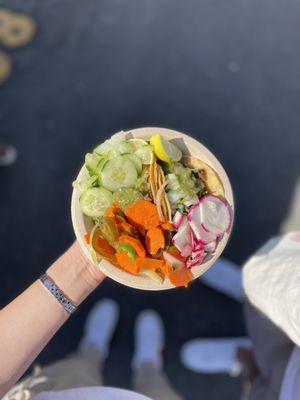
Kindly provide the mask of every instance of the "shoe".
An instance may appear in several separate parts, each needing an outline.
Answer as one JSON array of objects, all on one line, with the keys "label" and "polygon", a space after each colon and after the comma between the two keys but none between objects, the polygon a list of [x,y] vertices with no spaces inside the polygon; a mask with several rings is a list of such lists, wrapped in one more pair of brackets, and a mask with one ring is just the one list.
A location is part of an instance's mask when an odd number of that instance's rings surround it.
[{"label": "shoe", "polygon": [[134,329],[135,343],[134,358],[133,356],[132,366],[134,370],[137,370],[142,363],[151,363],[155,368],[160,369],[162,368],[163,364],[162,352],[164,347],[164,329],[162,320],[158,313],[152,310],[145,310],[139,314],[136,320]]},{"label": "shoe", "polygon": [[0,166],[9,166],[13,164],[16,160],[17,156],[17,150],[12,146],[0,144]]},{"label": "shoe", "polygon": [[219,258],[209,270],[199,278],[200,281],[210,287],[234,299],[239,302],[244,302],[245,295],[244,290],[242,284],[242,278],[241,269],[234,263],[228,260],[223,258]]},{"label": "shoe", "polygon": [[227,373],[232,376],[238,376],[242,371],[242,365],[237,356],[237,352],[239,348],[243,348],[252,349],[252,342],[247,338],[243,338],[198,339],[192,340],[184,344],[181,350],[180,355],[181,362],[186,368],[198,373],[214,374],[215,373]]},{"label": "shoe", "polygon": [[281,224],[280,229],[280,233],[283,234],[300,229],[300,180],[299,177],[295,185],[294,191],[286,217],[282,223]]},{"label": "shoe", "polygon": [[96,303],[88,315],[86,321],[84,329],[84,335],[80,343],[79,348],[81,351],[92,348],[99,352],[99,357],[103,362],[108,357],[109,351],[109,346],[118,322],[119,316],[119,308],[117,303],[111,299],[103,299]]}]

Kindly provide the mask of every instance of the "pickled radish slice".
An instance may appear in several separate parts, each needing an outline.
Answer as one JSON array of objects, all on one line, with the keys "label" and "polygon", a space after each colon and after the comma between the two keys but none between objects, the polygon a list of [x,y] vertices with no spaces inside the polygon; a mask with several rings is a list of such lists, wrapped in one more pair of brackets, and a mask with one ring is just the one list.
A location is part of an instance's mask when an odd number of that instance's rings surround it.
[{"label": "pickled radish slice", "polygon": [[200,216],[201,224],[205,231],[217,237],[222,235],[230,229],[231,223],[231,212],[229,206],[225,201],[218,197],[213,195],[206,195],[199,201],[200,207]]}]

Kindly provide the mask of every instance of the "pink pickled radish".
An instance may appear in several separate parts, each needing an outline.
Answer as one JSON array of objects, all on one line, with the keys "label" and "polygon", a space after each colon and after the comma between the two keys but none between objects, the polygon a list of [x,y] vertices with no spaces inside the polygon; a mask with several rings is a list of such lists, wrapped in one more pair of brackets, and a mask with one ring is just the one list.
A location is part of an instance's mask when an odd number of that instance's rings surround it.
[{"label": "pink pickled radish", "polygon": [[214,240],[215,240],[215,235],[212,234],[204,229],[202,225],[200,209],[200,203],[198,203],[198,204],[192,207],[191,208],[188,214],[188,221],[197,241],[203,244],[207,244]]},{"label": "pink pickled radish", "polygon": [[188,244],[190,245],[190,228],[188,224],[182,223],[179,229],[172,239],[172,241],[176,248],[181,252],[184,248],[184,246]]},{"label": "pink pickled radish", "polygon": [[188,243],[184,245],[181,251],[181,256],[185,257],[189,257],[190,256],[192,252],[192,248],[190,244]]},{"label": "pink pickled radish", "polygon": [[208,233],[217,237],[224,235],[230,229],[232,221],[231,211],[229,205],[222,199],[214,195],[207,195],[202,197],[199,203],[200,205],[200,222],[203,229]]},{"label": "pink pickled radish", "polygon": [[209,253],[211,253],[215,252],[216,249],[218,244],[217,240],[215,240],[209,243],[204,246],[204,250]]},{"label": "pink pickled radish", "polygon": [[203,260],[205,253],[203,251],[199,251],[197,252],[193,252],[191,257],[190,258],[186,263],[187,267],[190,268],[196,265],[200,265]]},{"label": "pink pickled radish", "polygon": [[178,211],[177,211],[174,216],[173,218],[173,222],[172,222],[175,229],[178,230],[179,226],[180,226],[184,219],[184,215],[182,214]]}]

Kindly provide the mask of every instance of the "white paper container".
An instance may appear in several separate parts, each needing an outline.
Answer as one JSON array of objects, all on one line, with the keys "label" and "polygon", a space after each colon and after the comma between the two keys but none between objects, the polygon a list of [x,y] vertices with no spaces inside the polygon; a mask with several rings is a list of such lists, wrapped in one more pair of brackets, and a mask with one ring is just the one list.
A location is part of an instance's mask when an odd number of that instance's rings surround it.
[{"label": "white paper container", "polygon": [[[184,154],[190,154],[200,159],[210,165],[218,174],[224,186],[226,199],[232,209],[232,214],[234,217],[234,203],[233,194],[230,182],[226,173],[219,161],[216,158],[206,147],[191,137],[178,131],[157,127],[147,127],[130,130],[125,132],[127,138],[142,138],[148,141],[151,136],[158,133],[162,135],[165,139],[170,140],[180,148]],[[166,279],[162,286],[156,283],[147,277],[132,275],[122,270],[105,260],[101,260],[99,266],[105,275],[118,282],[131,287],[144,290],[164,290],[174,288],[172,284]],[[76,237],[80,244],[83,251],[88,258],[92,261],[88,246],[85,241],[84,236],[86,233],[91,231],[93,225],[89,217],[84,216],[80,208],[79,200],[80,192],[74,187],[72,198],[71,209],[72,221]],[[218,246],[215,255],[208,261],[201,265],[193,267],[191,270],[196,279],[211,267],[223,251],[228,241],[231,232],[225,234]],[[84,166],[80,170],[77,180],[80,179],[86,172]]]}]

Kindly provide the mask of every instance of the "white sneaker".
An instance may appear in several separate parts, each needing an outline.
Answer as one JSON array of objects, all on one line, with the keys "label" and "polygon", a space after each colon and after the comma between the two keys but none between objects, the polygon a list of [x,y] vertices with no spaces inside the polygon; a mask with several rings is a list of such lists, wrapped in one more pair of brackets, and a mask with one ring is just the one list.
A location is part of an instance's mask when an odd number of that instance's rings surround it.
[{"label": "white sneaker", "polygon": [[242,284],[242,278],[241,269],[234,263],[228,260],[223,258],[219,258],[209,270],[199,278],[201,282],[214,289],[242,303],[245,297],[244,290]]},{"label": "white sneaker", "polygon": [[0,166],[9,166],[13,164],[16,160],[17,156],[17,151],[13,146],[5,145],[0,144]]},{"label": "white sneaker", "polygon": [[135,349],[132,364],[132,368],[136,370],[142,363],[150,363],[158,369],[161,369],[163,364],[162,353],[164,346],[164,329],[162,320],[158,313],[152,310],[145,310],[139,314],[136,320],[134,329],[135,341]]},{"label": "white sneaker", "polygon": [[117,303],[111,299],[103,299],[96,303],[95,305],[89,313],[87,317],[84,329],[84,335],[79,346],[80,350],[91,348],[98,350],[99,354],[99,358],[103,361],[106,359],[109,353],[109,346],[119,318],[119,308]]},{"label": "white sneaker", "polygon": [[300,179],[299,177],[295,185],[294,192],[292,196],[292,199],[285,219],[281,224],[280,229],[280,233],[284,234],[295,230],[299,230],[300,228]]},{"label": "white sneaker", "polygon": [[191,340],[183,345],[180,354],[180,358],[183,365],[187,368],[195,372],[208,374],[221,373],[227,373],[232,376],[238,376],[242,371],[242,365],[237,358],[237,348],[252,348],[252,342],[247,338],[241,338],[199,339]]}]

